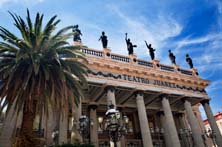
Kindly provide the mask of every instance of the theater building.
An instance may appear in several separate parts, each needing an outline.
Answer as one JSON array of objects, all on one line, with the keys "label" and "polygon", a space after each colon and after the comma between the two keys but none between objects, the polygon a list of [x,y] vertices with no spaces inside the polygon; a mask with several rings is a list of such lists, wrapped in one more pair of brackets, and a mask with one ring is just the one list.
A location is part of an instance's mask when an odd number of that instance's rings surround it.
[{"label": "theater building", "polygon": [[95,146],[105,147],[109,141],[109,136],[104,133],[98,132],[102,124],[98,122],[98,118],[105,118],[105,112],[107,111],[107,107],[111,102],[122,114],[124,113],[129,119],[129,125],[130,130],[125,136],[120,139],[118,146],[125,147],[150,147],[154,146],[169,147],[191,146],[202,147],[209,145],[204,133],[204,126],[202,122],[201,115],[198,108],[200,104],[203,106],[209,121],[209,123],[215,132],[218,146],[222,146],[222,140],[221,135],[217,126],[209,104],[210,99],[204,89],[209,85],[209,81],[201,78],[198,74],[196,69],[182,69],[177,65],[163,65],[160,61],[156,60],[149,61],[141,60],[134,55],[124,56],[112,53],[110,49],[97,50],[88,48],[83,48],[81,52],[85,53],[88,62],[85,64],[89,67],[88,74],[88,78],[89,88],[85,90],[85,96],[82,100],[82,106],[78,112],[88,116],[93,121],[93,125],[91,125],[89,138]]},{"label": "theater building", "polygon": [[[110,147],[110,136],[103,130],[105,123],[105,115],[108,104],[113,104],[115,108],[119,110],[121,115],[125,115],[129,118],[128,125],[128,132],[118,142],[118,147],[187,147],[191,146],[200,147],[211,146],[208,142],[208,138],[205,136],[204,127],[198,107],[202,105],[207,115],[210,126],[214,130],[218,147],[222,147],[222,138],[211,110],[209,103],[210,99],[204,89],[209,85],[209,81],[201,78],[197,73],[197,69],[183,69],[176,65],[167,65],[161,64],[161,61],[155,60],[150,61],[140,60],[136,55],[125,56],[112,53],[110,49],[105,49],[99,50],[87,48],[81,48],[88,61],[85,64],[89,67],[87,80],[89,85],[87,89],[84,89],[84,96],[81,101],[81,105],[75,109],[75,114],[67,114],[66,119],[61,119],[57,121],[51,117],[46,122],[43,117],[40,122],[44,123],[40,126],[44,129],[43,138],[45,138],[48,145],[52,143],[52,132],[56,125],[58,125],[59,139],[59,143],[74,142],[77,138],[81,142],[89,142],[93,144],[97,147]],[[84,136],[79,134],[78,121],[81,115],[85,115],[89,117],[91,122],[89,135]]]}]

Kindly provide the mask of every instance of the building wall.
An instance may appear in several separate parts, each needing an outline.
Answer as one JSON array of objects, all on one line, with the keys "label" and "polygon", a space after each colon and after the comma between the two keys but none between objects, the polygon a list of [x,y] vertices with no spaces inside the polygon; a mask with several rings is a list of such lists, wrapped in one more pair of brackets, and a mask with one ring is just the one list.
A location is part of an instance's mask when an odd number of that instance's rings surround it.
[{"label": "building wall", "polygon": [[[221,134],[222,134],[222,112],[218,112],[215,116],[215,119]],[[210,128],[211,129],[210,125],[207,119],[203,121],[204,123],[205,129],[208,130]]]}]

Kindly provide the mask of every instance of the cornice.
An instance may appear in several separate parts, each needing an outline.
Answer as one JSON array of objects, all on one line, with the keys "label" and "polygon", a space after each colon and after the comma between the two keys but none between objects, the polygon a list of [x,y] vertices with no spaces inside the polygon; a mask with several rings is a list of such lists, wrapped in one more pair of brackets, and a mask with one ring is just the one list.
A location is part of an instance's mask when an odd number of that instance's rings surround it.
[{"label": "cornice", "polygon": [[[132,75],[137,76],[147,77],[160,80],[163,79],[166,81],[173,81],[176,83],[182,83],[188,85],[193,85],[198,86],[202,88],[205,88],[208,84],[209,86],[209,80],[205,80],[200,78],[199,76],[195,74],[198,71],[195,69],[188,70],[179,68],[178,64],[177,66],[172,66],[160,64],[158,60],[149,62],[141,60],[136,58],[136,56],[124,56],[116,54],[110,53],[110,50],[103,50],[103,51],[91,49],[86,48],[84,52],[88,61],[86,65],[91,69],[98,70],[102,70],[107,72],[116,73],[127,73]],[[147,64],[153,65],[153,67],[138,65],[138,60],[143,62]],[[188,73],[192,73],[192,75],[181,74],[181,70]],[[90,51],[90,55],[89,52],[87,54],[88,49]],[[109,53],[109,57],[105,54]],[[136,61],[135,63],[133,59],[136,59],[137,63]],[[168,69],[174,71],[167,71]],[[163,67],[165,70],[160,69]],[[155,66],[158,65],[159,67]],[[180,71],[177,70],[180,69]]]}]

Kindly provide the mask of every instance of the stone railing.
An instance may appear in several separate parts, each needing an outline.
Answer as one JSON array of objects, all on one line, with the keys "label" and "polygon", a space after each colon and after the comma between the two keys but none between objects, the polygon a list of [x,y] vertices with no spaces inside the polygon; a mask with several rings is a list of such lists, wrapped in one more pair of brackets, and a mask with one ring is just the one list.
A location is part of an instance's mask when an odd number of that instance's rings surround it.
[{"label": "stone railing", "polygon": [[183,69],[179,69],[180,73],[187,75],[193,75],[193,72],[188,70]]},{"label": "stone railing", "polygon": [[111,59],[116,60],[123,62],[129,62],[130,60],[130,58],[128,57],[126,57],[114,54],[111,54]]},{"label": "stone railing", "polygon": [[150,67],[154,67],[153,63],[147,61],[141,60],[137,60],[137,64],[140,65]]},{"label": "stone railing", "polygon": [[94,50],[90,49],[82,48],[84,49],[81,49],[83,53],[90,55],[101,57],[103,56],[103,52],[101,51]]},{"label": "stone railing", "polygon": [[152,68],[155,68],[163,71],[179,73],[185,75],[192,76],[196,76],[198,75],[198,71],[197,73],[196,69],[188,70],[179,68],[177,65],[173,66],[165,65],[161,64],[160,65],[158,60],[155,60],[155,62],[145,61],[140,59],[136,59],[136,55],[135,57],[125,56],[120,55],[111,53],[110,49],[105,49],[102,51],[100,51],[92,49],[86,48],[81,49],[82,52],[88,55],[104,58],[108,58],[112,60],[119,61],[117,62],[130,63],[134,63],[136,65]]},{"label": "stone railing", "polygon": [[160,69],[165,71],[174,72],[175,72],[175,68],[174,67],[161,64],[160,65]]}]

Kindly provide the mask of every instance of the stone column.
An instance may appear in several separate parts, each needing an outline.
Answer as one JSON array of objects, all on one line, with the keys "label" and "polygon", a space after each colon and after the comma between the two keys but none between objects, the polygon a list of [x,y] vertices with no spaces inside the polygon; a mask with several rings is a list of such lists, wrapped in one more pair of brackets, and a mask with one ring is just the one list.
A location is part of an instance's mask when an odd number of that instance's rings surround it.
[{"label": "stone column", "polygon": [[[99,143],[98,140],[98,126],[97,113],[96,108],[97,110],[97,105],[93,104],[91,104],[90,106],[89,104],[90,114],[90,122],[91,120],[90,126],[90,140],[92,144],[96,147],[100,146],[97,144]],[[92,122],[93,124],[92,126],[91,124]]]},{"label": "stone column", "polygon": [[160,117],[160,122],[162,127],[164,131],[164,135],[163,133],[164,137],[165,145],[167,147],[172,147],[172,143],[171,142],[170,143],[171,139],[169,135],[169,131],[167,127],[166,120],[165,116],[164,118],[164,113],[161,111],[156,114]]},{"label": "stone column", "polygon": [[220,131],[218,127],[214,116],[211,109],[209,104],[209,100],[205,100],[201,102],[203,106],[208,119],[208,121],[211,127],[212,131],[214,131],[216,138],[215,137],[216,141],[218,147],[222,147],[222,137],[220,133]]},{"label": "stone column", "polygon": [[179,130],[179,134],[181,135],[181,142],[182,146],[188,147],[189,145],[190,147],[189,140],[189,139],[187,135],[183,133],[186,133],[183,131],[188,130],[185,120],[184,115],[184,113],[178,113],[177,115],[179,124],[179,128],[183,130]]},{"label": "stone column", "polygon": [[188,118],[192,133],[194,144],[195,147],[204,147],[203,139],[202,137],[203,133],[202,135],[201,130],[198,122],[196,118],[192,109],[191,104],[188,100],[185,100],[184,102],[184,106],[187,113]]},{"label": "stone column", "polygon": [[107,86],[109,87],[105,87],[107,88],[105,89],[107,93],[107,105],[109,106],[111,104],[115,105],[114,106],[115,109],[116,107],[115,93],[115,88],[112,86]]},{"label": "stone column", "polygon": [[181,146],[180,143],[177,131],[175,125],[175,124],[172,113],[170,105],[168,99],[165,97],[163,97],[162,100],[162,105],[164,112],[166,120],[167,128],[169,130],[169,134],[171,138],[172,147],[179,147]]},{"label": "stone column", "polygon": [[143,144],[144,147],[153,147],[152,140],[149,127],[148,120],[146,112],[145,103],[144,104],[143,92],[140,91],[136,93],[136,100],[138,112],[139,119],[141,131],[142,136]]},{"label": "stone column", "polygon": [[213,144],[212,140],[206,136],[205,131],[205,129],[203,121],[200,110],[199,109],[200,103],[194,106],[192,106],[194,112],[197,119],[199,123],[199,125],[201,129],[202,134],[204,134],[204,142],[206,145],[207,146],[212,146]]}]

